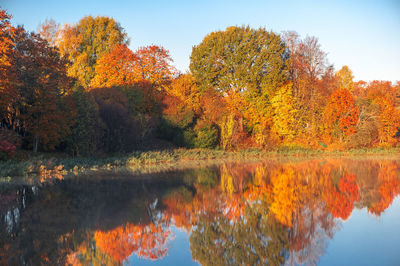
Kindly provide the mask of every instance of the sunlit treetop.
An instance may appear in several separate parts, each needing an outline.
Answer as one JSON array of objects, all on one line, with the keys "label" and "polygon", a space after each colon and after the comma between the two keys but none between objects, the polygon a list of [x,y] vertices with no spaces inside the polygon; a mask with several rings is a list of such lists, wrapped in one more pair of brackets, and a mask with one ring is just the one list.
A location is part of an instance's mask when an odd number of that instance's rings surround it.
[{"label": "sunlit treetop", "polygon": [[346,89],[350,91],[352,93],[354,89],[354,84],[353,80],[354,76],[353,76],[352,72],[348,66],[343,66],[340,70],[335,73],[335,77],[337,81],[337,85],[339,89]]},{"label": "sunlit treetop", "polygon": [[66,56],[71,62],[71,63],[68,69],[68,74],[73,77],[77,78],[79,84],[86,88],[90,85],[91,80],[95,74],[95,66],[104,53],[109,52],[115,45],[123,43],[127,45],[128,41],[127,35],[121,25],[112,18],[108,17],[96,17],[88,16],[83,18],[76,25],[70,25],[66,24],[61,31],[59,39],[57,44],[60,50],[61,55]]},{"label": "sunlit treetop", "polygon": [[190,69],[203,90],[211,87],[224,92],[234,91],[238,92],[242,92],[246,91],[252,94],[271,94],[272,91],[284,83],[288,76],[288,71],[286,47],[279,35],[268,31],[264,28],[254,29],[247,27],[230,27],[223,31],[218,31],[208,34],[199,45],[193,47],[190,62]]}]

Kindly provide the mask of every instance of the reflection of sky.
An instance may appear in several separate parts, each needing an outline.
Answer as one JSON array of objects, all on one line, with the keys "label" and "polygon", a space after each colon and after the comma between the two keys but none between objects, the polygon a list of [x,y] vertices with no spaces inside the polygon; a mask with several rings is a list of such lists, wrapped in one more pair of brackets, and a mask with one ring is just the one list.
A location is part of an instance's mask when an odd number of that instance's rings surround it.
[{"label": "reflection of sky", "polygon": [[189,237],[190,235],[186,232],[182,231],[175,227],[171,227],[172,234],[176,237],[172,240],[171,247],[164,258],[160,260],[153,260],[139,259],[135,253],[130,256],[125,264],[128,265],[189,265],[199,265],[198,263],[192,260],[192,257],[189,244]]},{"label": "reflection of sky", "polygon": [[354,209],[352,215],[347,221],[342,223],[342,228],[334,235],[332,240],[328,242],[328,247],[325,253],[320,259],[320,265],[400,265],[400,250],[399,246],[400,240],[400,197],[396,197],[391,206],[382,213],[380,217],[370,214],[365,207],[362,210]]}]

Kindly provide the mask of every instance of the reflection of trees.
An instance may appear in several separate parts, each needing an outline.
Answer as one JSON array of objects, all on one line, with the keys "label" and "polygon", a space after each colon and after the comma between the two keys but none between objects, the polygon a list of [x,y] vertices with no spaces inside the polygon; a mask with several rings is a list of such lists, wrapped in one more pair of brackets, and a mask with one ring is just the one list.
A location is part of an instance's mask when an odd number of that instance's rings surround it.
[{"label": "reflection of trees", "polygon": [[121,264],[132,254],[148,259],[159,259],[165,256],[169,247],[172,225],[192,232],[190,241],[193,258],[204,264],[316,264],[326,248],[329,239],[333,237],[341,220],[348,219],[354,208],[367,208],[371,214],[380,215],[399,193],[399,169],[397,161],[364,161],[331,159],[326,161],[316,160],[286,163],[271,161],[260,163],[244,164],[230,163],[222,166],[188,171],[169,176],[167,180],[98,179],[54,180],[35,187],[22,187],[0,188],[0,264],[35,264],[110,265]]},{"label": "reflection of trees", "polygon": [[393,162],[386,162],[381,164],[379,170],[378,174],[379,198],[380,198],[377,202],[373,202],[368,208],[368,211],[376,215],[380,215],[390,206],[394,199],[399,193],[399,181],[397,177],[397,173],[399,168],[397,164]]},{"label": "reflection of trees", "polygon": [[[326,248],[328,239],[332,238],[338,227],[338,219],[347,220],[353,210],[355,205],[360,206],[360,201],[364,192],[360,190],[358,183],[365,179],[372,179],[368,175],[374,175],[377,171],[368,171],[358,178],[353,173],[355,162],[338,160],[322,161],[315,160],[306,162],[282,164],[274,163],[245,165],[227,164],[220,167],[220,186],[205,190],[200,187],[196,187],[196,193],[191,195],[191,200],[185,201],[180,201],[180,209],[185,211],[195,229],[191,238],[193,256],[201,262],[207,264],[217,261],[221,264],[241,262],[240,251],[235,249],[235,245],[246,251],[246,239],[240,239],[240,232],[254,232],[258,230],[250,227],[248,212],[257,206],[263,208],[264,217],[256,223],[258,227],[265,221],[266,217],[272,218],[287,231],[287,246],[288,255],[286,262],[290,264],[316,264]],[[381,195],[380,200],[375,202],[375,209],[386,208],[398,193],[398,179],[394,168],[380,166],[379,179],[383,180],[379,188],[375,186],[375,190]],[[257,261],[249,257],[245,263],[262,263],[262,257]],[[253,245],[246,254],[254,253],[255,249]],[[372,162],[366,163],[375,167],[379,165]],[[173,201],[169,199],[169,206],[173,205]]]},{"label": "reflection of trees", "polygon": [[163,225],[152,223],[148,225],[134,225],[129,223],[123,226],[118,227],[106,232],[100,231],[96,231],[94,234],[96,245],[99,248],[105,253],[111,256],[115,261],[122,262],[128,258],[134,252],[138,257],[142,258],[155,260],[163,258],[166,254],[169,248],[168,244],[171,239],[171,231]]},{"label": "reflection of trees", "polygon": [[[0,202],[0,248],[1,260],[0,264],[23,265],[63,265],[69,260],[81,263],[85,265],[91,264],[95,261],[115,261],[108,255],[93,247],[95,230],[106,232],[126,224],[143,225],[149,225],[156,220],[158,211],[150,210],[149,203],[160,197],[172,187],[178,186],[183,183],[172,176],[169,180],[159,179],[138,180],[121,178],[115,179],[96,177],[58,180],[38,186],[15,186],[6,190],[1,188],[0,194],[2,199],[9,198],[7,205],[3,208]],[[143,233],[144,235],[153,233],[158,234],[158,229],[150,226]],[[17,214],[7,222],[4,218],[10,212]],[[152,243],[148,241],[142,243],[150,247]],[[78,252],[81,247],[86,253]],[[142,254],[146,256],[144,248]]]},{"label": "reflection of trees", "polygon": [[[92,234],[87,232],[88,233],[84,233],[80,236],[82,239],[79,245],[70,250],[70,253],[66,257],[65,264],[68,265],[78,266],[85,265],[100,265],[109,266],[118,264],[118,262],[114,260],[111,256],[107,254],[102,252],[101,249],[96,248],[93,244],[92,238]],[[75,240],[70,241],[75,243]]]},{"label": "reflection of trees", "polygon": [[322,198],[328,189],[330,176],[330,165],[319,166],[319,161],[314,161],[297,164],[289,164],[280,166],[271,171],[268,179],[270,180],[272,202],[270,210],[281,223],[287,226],[289,233],[289,248],[290,254],[288,261],[291,263],[304,264],[314,264],[318,262],[319,258],[323,253],[326,247],[327,240],[332,237],[335,227],[335,222],[329,212],[326,208]]},{"label": "reflection of trees", "polygon": [[328,208],[333,216],[345,220],[349,217],[353,210],[355,201],[359,201],[360,197],[359,196],[359,191],[358,187],[356,183],[356,177],[347,173],[340,179],[339,184],[337,189],[336,186],[331,186],[329,191],[326,193],[324,198]]},{"label": "reflection of trees", "polygon": [[250,208],[243,217],[234,222],[220,214],[216,216],[210,216],[206,214],[201,215],[198,222],[194,228],[190,237],[190,242],[193,258],[202,264],[207,265],[280,265],[285,261],[285,257],[287,245],[287,232],[284,226],[278,222],[273,216],[262,212],[263,208]]}]

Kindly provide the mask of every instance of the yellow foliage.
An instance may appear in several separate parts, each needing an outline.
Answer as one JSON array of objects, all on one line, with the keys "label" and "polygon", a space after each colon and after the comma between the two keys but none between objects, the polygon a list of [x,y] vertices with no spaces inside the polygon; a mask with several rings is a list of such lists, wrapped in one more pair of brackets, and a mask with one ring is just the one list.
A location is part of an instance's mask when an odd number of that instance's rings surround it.
[{"label": "yellow foliage", "polygon": [[337,83],[337,87],[340,89],[346,89],[353,93],[354,89],[354,85],[352,72],[348,66],[343,66],[340,70],[335,73],[335,78]]},{"label": "yellow foliage", "polygon": [[294,102],[292,94],[292,84],[286,84],[279,89],[275,95],[271,100],[271,104],[273,108],[273,122],[272,131],[282,138],[286,139],[287,141],[291,141],[295,136],[294,126],[295,122],[295,116],[296,110],[294,107]]}]

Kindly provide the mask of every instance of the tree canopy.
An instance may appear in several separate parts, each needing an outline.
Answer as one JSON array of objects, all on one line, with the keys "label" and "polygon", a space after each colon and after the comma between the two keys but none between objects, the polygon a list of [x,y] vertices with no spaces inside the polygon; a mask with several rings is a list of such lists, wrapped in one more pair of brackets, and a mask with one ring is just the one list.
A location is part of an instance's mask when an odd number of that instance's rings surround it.
[{"label": "tree canopy", "polygon": [[279,35],[262,28],[256,30],[249,27],[230,27],[223,31],[218,31],[208,34],[199,45],[193,47],[190,59],[190,70],[203,89],[211,87],[223,92],[247,92],[251,94],[271,94],[288,79],[288,64],[287,60],[289,57],[284,43],[281,39]]},{"label": "tree canopy", "polygon": [[77,24],[73,25],[65,24],[60,33],[59,39],[57,44],[60,50],[61,55],[65,56],[70,60],[70,64],[68,68],[68,74],[72,77],[76,78],[81,86],[87,88],[95,75],[95,68],[98,61],[105,53],[110,51],[118,44],[127,44],[128,40],[127,35],[121,25],[112,18],[108,17],[96,17],[88,16],[81,19]]}]

